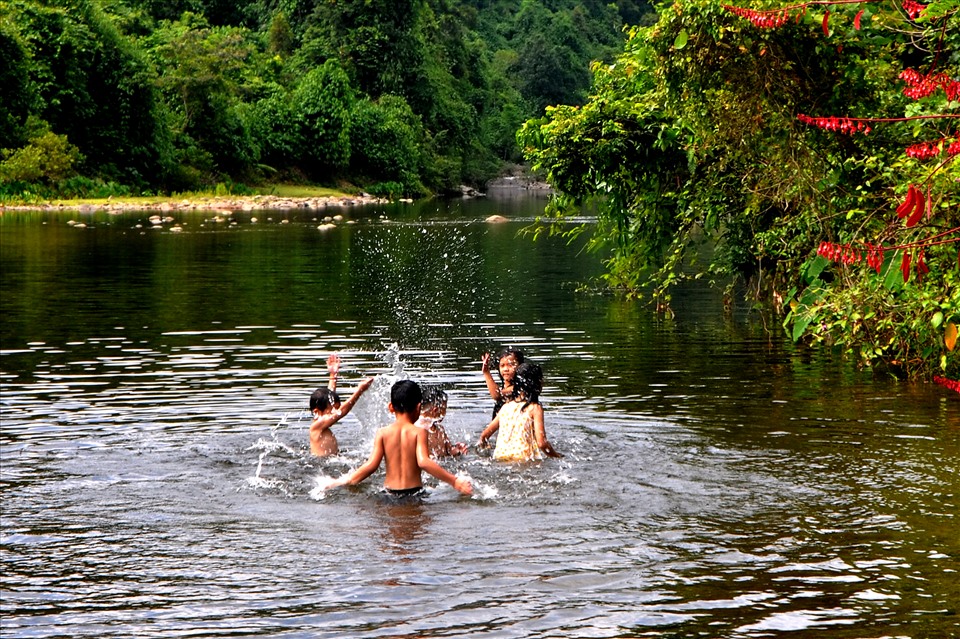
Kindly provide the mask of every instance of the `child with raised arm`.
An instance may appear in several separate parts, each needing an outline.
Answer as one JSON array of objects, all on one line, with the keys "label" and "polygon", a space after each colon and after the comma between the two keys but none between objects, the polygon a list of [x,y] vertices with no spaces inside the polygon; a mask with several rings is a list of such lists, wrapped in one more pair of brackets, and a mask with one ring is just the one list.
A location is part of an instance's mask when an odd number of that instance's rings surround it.
[{"label": "child with raised arm", "polygon": [[543,373],[539,365],[528,363],[524,363],[517,367],[513,380],[513,393],[511,398],[482,433],[478,443],[479,448],[489,447],[489,438],[499,431],[494,452],[494,459],[501,461],[521,461],[540,460],[545,455],[552,457],[562,457],[546,439],[542,405],[538,402],[543,385]]},{"label": "child with raised arm", "polygon": [[464,443],[451,443],[443,425],[443,420],[446,414],[448,400],[446,392],[439,386],[421,386],[422,398],[420,416],[416,423],[421,428],[425,429],[428,434],[428,448],[431,456],[435,458],[450,456],[459,456],[465,454],[469,447]]},{"label": "child with raised arm", "polygon": [[331,483],[328,488],[345,485],[356,485],[371,475],[379,468],[382,461],[386,460],[385,492],[392,497],[400,498],[420,495],[423,491],[422,470],[454,487],[459,492],[466,495],[472,494],[472,486],[469,480],[457,477],[445,470],[429,456],[427,431],[416,426],[415,422],[419,417],[422,395],[420,387],[414,381],[402,380],[392,385],[389,409],[396,419],[391,424],[378,430],[375,436],[372,453],[366,462],[354,471]]},{"label": "child with raised arm", "polygon": [[372,384],[373,378],[364,379],[348,400],[342,404],[336,392],[337,379],[341,361],[338,355],[331,355],[327,360],[327,366],[330,377],[327,388],[316,389],[310,398],[309,407],[314,419],[310,426],[309,436],[312,455],[321,457],[339,454],[338,442],[330,428],[346,415],[352,408],[360,397]]},{"label": "child with raised arm", "polygon": [[488,391],[495,403],[493,410],[492,417],[496,417],[500,409],[510,397],[513,391],[513,383],[516,367],[524,363],[524,354],[520,349],[507,349],[502,350],[497,357],[497,368],[503,385],[498,385],[492,375],[490,368],[490,353],[486,353],[482,356],[481,369]]}]

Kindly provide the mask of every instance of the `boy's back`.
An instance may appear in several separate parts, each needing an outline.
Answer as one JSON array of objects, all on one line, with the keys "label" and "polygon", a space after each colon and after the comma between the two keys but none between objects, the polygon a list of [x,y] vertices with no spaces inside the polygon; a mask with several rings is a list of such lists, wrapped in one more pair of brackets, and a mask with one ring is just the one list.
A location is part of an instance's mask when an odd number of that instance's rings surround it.
[{"label": "boy's back", "polygon": [[388,426],[381,429],[380,434],[386,465],[385,487],[392,490],[401,490],[422,487],[421,467],[418,461],[418,449],[420,445],[427,446],[425,431],[407,420],[402,415],[398,415],[398,419]]},{"label": "boy's back", "polygon": [[390,409],[396,418],[393,423],[377,431],[371,455],[367,461],[352,473],[337,480],[329,486],[355,485],[375,472],[382,461],[386,458],[386,474],[384,486],[390,492],[408,492],[422,489],[422,470],[447,483],[463,494],[472,494],[472,487],[469,480],[456,477],[444,469],[430,457],[427,442],[427,431],[414,425],[420,413],[421,392],[417,384],[406,379],[395,383],[391,389],[391,400]]}]

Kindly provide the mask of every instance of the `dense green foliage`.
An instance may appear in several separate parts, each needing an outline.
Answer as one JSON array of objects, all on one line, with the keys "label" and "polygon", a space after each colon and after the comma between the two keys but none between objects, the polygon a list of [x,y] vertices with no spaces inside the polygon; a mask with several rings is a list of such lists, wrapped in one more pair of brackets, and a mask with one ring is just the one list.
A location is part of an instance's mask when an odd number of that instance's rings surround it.
[{"label": "dense green foliage", "polygon": [[[0,2],[0,163],[0,195],[66,191],[71,174],[98,182],[136,191],[172,191],[199,188],[226,181],[296,180],[325,183],[352,182],[363,188],[388,183],[390,192],[420,193],[457,188],[461,182],[479,183],[499,172],[504,163],[521,160],[514,133],[524,120],[540,115],[548,104],[580,104],[587,96],[591,60],[612,59],[624,42],[623,25],[653,15],[645,1],[595,2],[489,2],[462,0],[239,0],[16,0]],[[64,163],[41,161],[57,140]]]},{"label": "dense green foliage", "polygon": [[[774,301],[784,311],[786,328],[794,336],[841,347],[868,365],[887,364],[896,372],[958,375],[960,358],[944,341],[945,328],[960,321],[960,279],[956,239],[960,239],[960,156],[946,157],[946,147],[957,138],[960,101],[948,101],[943,90],[918,100],[905,96],[899,74],[908,68],[944,73],[955,81],[960,73],[960,18],[955,0],[931,3],[922,18],[910,21],[897,7],[874,3],[829,6],[833,17],[825,19],[825,6],[811,5],[775,29],[761,29],[710,0],[685,0],[663,8],[657,25],[632,30],[624,51],[614,64],[595,64],[592,95],[584,105],[548,109],[546,118],[529,121],[520,133],[528,157],[561,192],[548,211],[561,219],[584,200],[597,199],[601,224],[593,245],[610,247],[609,282],[636,295],[649,286],[654,299],[668,309],[671,286],[684,278],[705,277]],[[886,246],[878,273],[860,260],[830,261],[815,254],[821,241],[854,246],[864,255],[868,243]],[[931,198],[930,216],[908,229],[894,212],[910,184],[919,185]],[[797,115],[872,118],[870,135],[821,130],[798,120]],[[937,158],[921,160],[904,155],[907,144],[941,140]],[[915,264],[922,252],[930,272],[921,277],[911,268],[906,283],[900,267],[906,253]],[[542,229],[578,234],[552,222],[549,214]]]}]

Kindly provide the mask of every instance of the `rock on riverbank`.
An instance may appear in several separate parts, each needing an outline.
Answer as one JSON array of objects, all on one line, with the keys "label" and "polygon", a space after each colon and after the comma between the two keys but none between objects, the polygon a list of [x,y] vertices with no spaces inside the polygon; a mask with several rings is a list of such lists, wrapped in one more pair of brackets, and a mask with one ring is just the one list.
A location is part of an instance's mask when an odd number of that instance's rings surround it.
[{"label": "rock on riverbank", "polygon": [[62,204],[0,205],[0,213],[4,210],[56,210],[90,212],[99,211],[118,212],[143,210],[147,211],[170,212],[192,210],[250,211],[255,210],[291,210],[295,209],[316,210],[332,207],[347,207],[359,205],[385,203],[390,201],[364,194],[356,196],[294,197],[284,197],[269,195],[230,197],[191,198],[180,200],[166,200],[155,202],[124,201],[104,200],[96,203]]}]

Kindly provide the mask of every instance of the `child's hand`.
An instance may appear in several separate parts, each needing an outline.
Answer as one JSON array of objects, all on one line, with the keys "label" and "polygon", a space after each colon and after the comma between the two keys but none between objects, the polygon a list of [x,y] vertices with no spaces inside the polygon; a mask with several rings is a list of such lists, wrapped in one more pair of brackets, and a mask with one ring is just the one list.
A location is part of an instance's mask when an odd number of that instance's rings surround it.
[{"label": "child's hand", "polygon": [[374,377],[368,377],[361,381],[358,387],[358,392],[363,392],[367,390],[371,386],[374,381]]},{"label": "child's hand", "polygon": [[545,445],[541,446],[541,450],[550,457],[557,458],[563,458],[564,456],[553,448],[553,446],[548,442],[546,442]]},{"label": "child's hand", "polygon": [[451,445],[450,450],[450,454],[453,456],[458,456],[465,455],[468,451],[468,447],[466,443],[459,442]]},{"label": "child's hand", "polygon": [[457,477],[454,483],[454,488],[462,494],[467,495],[472,495],[473,491],[472,483],[468,479]]},{"label": "child's hand", "polygon": [[487,373],[490,371],[489,366],[490,354],[491,353],[487,352],[482,355],[481,364],[481,373]]},{"label": "child's hand", "polygon": [[477,449],[486,449],[490,447],[489,443],[487,438],[485,438],[481,437],[476,445]]},{"label": "child's hand", "polygon": [[335,354],[331,354],[327,359],[327,367],[328,371],[331,376],[337,376],[339,373],[341,362],[341,358]]}]

